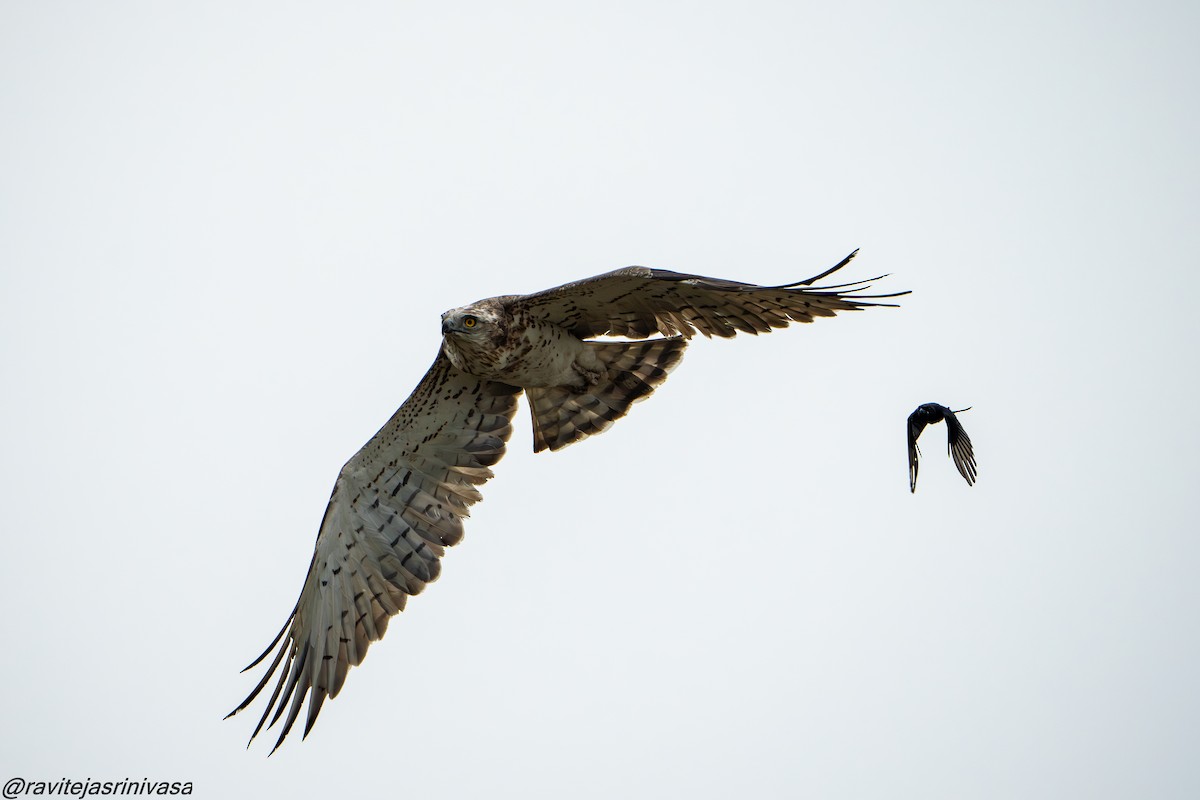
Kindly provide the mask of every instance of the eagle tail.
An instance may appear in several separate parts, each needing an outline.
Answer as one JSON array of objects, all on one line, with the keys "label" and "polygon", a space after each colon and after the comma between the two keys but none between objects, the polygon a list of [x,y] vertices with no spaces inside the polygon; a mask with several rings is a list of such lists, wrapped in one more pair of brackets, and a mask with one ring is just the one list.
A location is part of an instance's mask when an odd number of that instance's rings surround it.
[{"label": "eagle tail", "polygon": [[608,428],[627,413],[633,403],[644,399],[666,380],[667,376],[680,362],[687,343],[683,336],[632,342],[590,342],[586,344],[605,368],[597,383],[579,388],[567,386],[525,389],[532,411],[535,453],[547,449],[554,451]]}]

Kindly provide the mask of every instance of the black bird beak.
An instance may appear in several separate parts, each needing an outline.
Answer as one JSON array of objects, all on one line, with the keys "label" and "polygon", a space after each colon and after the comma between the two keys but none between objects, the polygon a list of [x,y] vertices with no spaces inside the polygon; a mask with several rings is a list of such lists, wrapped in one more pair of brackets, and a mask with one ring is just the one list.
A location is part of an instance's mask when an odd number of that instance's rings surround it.
[{"label": "black bird beak", "polygon": [[452,326],[450,320],[444,319],[441,325],[441,331],[443,335],[444,335],[452,331]]}]

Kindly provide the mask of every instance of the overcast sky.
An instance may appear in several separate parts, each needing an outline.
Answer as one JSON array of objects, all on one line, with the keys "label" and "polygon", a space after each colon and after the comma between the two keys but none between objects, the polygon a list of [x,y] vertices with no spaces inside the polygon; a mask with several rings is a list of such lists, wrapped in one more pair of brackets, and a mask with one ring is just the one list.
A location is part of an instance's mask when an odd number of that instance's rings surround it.
[{"label": "overcast sky", "polygon": [[[441,798],[1180,798],[1200,796],[1200,544],[1196,505],[1200,93],[1195,2],[830,3],[82,3],[0,2],[0,485],[4,501],[0,777],[193,780],[196,797],[381,796]],[[558,453],[533,456],[527,412],[440,578],[397,619],[303,743],[296,735],[268,760],[273,734],[243,749],[261,707],[223,723],[260,674],[237,674],[271,640],[296,600],[336,472],[406,398],[438,351],[440,312],[489,295],[530,292],[632,263],[768,284],[810,277],[861,246],[847,279],[887,274],[879,290],[913,290],[898,309],[871,309],[755,338],[695,342],[664,388],[607,433]],[[927,429],[918,493],[908,492],[904,418],[925,401],[975,408],[961,417],[978,453],[979,484],[969,489],[944,453],[944,425]]]}]

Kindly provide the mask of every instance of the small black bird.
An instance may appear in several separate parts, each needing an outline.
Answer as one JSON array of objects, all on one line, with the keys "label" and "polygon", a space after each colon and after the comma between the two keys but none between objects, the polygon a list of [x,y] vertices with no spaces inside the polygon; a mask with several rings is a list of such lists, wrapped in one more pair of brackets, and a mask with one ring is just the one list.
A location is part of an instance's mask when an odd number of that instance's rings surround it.
[{"label": "small black bird", "polygon": [[908,444],[910,487],[914,494],[917,477],[919,449],[916,440],[927,425],[945,420],[948,431],[948,450],[958,470],[969,485],[974,485],[977,469],[971,441],[962,426],[954,415],[971,409],[970,407],[955,411],[935,403],[926,403],[919,406],[908,418]]}]

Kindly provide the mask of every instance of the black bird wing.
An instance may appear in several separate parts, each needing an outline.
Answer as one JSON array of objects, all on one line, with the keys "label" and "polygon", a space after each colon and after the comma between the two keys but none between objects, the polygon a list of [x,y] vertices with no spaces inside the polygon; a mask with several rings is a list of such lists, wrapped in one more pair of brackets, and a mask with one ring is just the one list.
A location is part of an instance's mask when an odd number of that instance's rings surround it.
[{"label": "black bird wing", "polygon": [[945,418],[948,431],[948,450],[958,470],[969,485],[974,485],[977,473],[977,468],[972,444],[965,430],[956,417],[954,412],[947,411]]},{"label": "black bird wing", "polygon": [[908,455],[910,483],[910,491],[914,493],[919,469],[919,449],[917,443],[918,438],[930,420],[930,416],[924,405],[919,407],[908,417],[907,428]]}]

